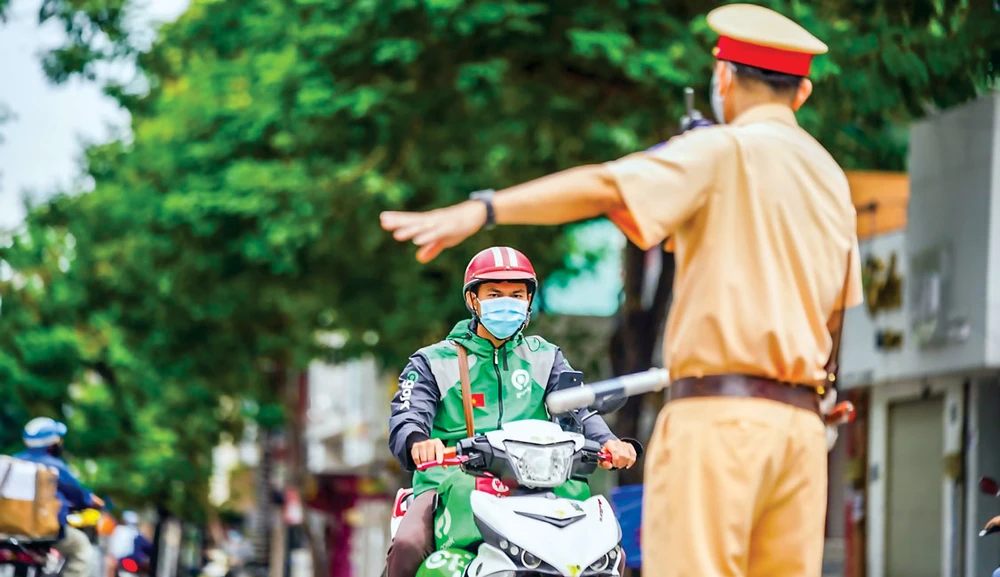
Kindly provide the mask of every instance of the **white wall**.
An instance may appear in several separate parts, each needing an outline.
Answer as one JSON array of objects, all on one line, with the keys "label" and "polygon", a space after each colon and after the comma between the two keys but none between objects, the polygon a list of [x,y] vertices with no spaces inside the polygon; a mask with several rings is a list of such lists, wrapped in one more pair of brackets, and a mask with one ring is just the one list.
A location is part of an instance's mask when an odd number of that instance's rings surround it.
[{"label": "white wall", "polygon": [[[963,398],[963,380],[953,378],[892,384],[872,388],[869,429],[869,472],[877,471],[877,475],[871,475],[868,490],[867,515],[868,519],[867,536],[867,577],[885,577],[886,485],[888,414],[889,403],[922,398],[926,387],[930,394],[943,394],[945,398],[943,428],[944,454],[960,451],[962,446],[964,404]],[[951,521],[955,511],[955,487],[951,481],[942,478],[942,489],[941,493],[943,517],[942,565],[940,576],[945,577],[960,577],[951,570],[954,564],[954,545],[958,537]],[[929,459],[945,457],[943,455],[927,455]]]},{"label": "white wall", "polygon": [[[1000,113],[1000,92],[983,99],[915,124],[911,130],[909,163],[910,193],[907,230],[873,239],[862,246],[862,259],[869,254],[886,260],[894,250],[898,255],[898,265],[903,277],[903,309],[880,314],[873,320],[863,306],[850,310],[846,315],[840,379],[845,388],[900,381],[924,376],[966,373],[1000,365]],[[926,279],[916,272],[914,259],[939,248],[950,250],[942,294],[942,307],[951,317],[967,320],[968,340],[920,347],[914,325],[920,301],[916,292]],[[904,332],[903,346],[897,351],[879,351],[874,340],[878,327]],[[863,233],[865,222],[863,215],[858,226]]]},{"label": "white wall", "polygon": [[307,459],[309,470],[315,473],[330,473],[343,472],[368,465],[383,457],[389,458],[386,441],[389,412],[389,387],[395,385],[395,379],[380,373],[373,359],[360,359],[334,365],[317,361],[310,364],[308,375],[309,401],[305,434],[307,441]]}]

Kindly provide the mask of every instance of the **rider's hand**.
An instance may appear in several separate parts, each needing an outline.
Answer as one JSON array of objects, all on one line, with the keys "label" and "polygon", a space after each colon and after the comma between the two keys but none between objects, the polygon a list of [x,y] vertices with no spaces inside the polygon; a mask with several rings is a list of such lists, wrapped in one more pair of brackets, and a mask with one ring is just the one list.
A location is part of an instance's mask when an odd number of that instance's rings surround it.
[{"label": "rider's hand", "polygon": [[103,508],[105,505],[105,501],[96,495],[91,495],[91,502],[93,507],[98,508]]},{"label": "rider's hand", "polygon": [[423,263],[429,262],[445,249],[455,246],[481,229],[487,220],[486,206],[480,201],[468,201],[459,204],[427,212],[401,212],[387,211],[380,215],[381,226],[387,231],[393,232],[393,237],[398,241],[412,240],[419,248],[416,259]]},{"label": "rider's hand", "polygon": [[619,440],[611,440],[604,444],[603,449],[610,454],[611,459],[600,463],[601,468],[610,469],[614,468],[623,469],[628,469],[635,463],[637,456],[635,449],[632,444]]},{"label": "rider's hand", "polygon": [[990,520],[983,529],[989,529],[995,526],[996,526],[1000,525],[1000,515],[998,515]]},{"label": "rider's hand", "polygon": [[412,445],[410,453],[415,465],[418,466],[422,464],[432,462],[442,463],[444,458],[445,446],[440,439],[431,439],[419,442]]}]

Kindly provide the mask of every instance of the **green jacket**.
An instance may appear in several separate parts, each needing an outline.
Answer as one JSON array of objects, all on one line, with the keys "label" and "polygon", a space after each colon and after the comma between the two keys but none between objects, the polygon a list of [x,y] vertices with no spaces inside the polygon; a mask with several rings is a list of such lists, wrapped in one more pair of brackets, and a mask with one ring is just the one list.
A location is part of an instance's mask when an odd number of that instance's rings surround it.
[{"label": "green jacket", "polygon": [[[496,430],[504,423],[520,420],[549,418],[544,402],[545,396],[557,386],[560,373],[572,370],[559,348],[537,336],[524,336],[520,332],[496,349],[490,341],[475,334],[470,320],[457,323],[444,341],[421,349],[411,356],[399,379],[399,387],[391,406],[389,442],[392,452],[407,470],[415,469],[410,453],[411,444],[431,438],[441,439],[448,447],[466,436],[465,423],[455,341],[468,349],[475,430],[480,433]],[[435,488],[458,469],[431,468],[414,474],[413,485],[416,494]],[[602,444],[615,437],[601,418],[596,415],[585,422],[585,436]]]}]

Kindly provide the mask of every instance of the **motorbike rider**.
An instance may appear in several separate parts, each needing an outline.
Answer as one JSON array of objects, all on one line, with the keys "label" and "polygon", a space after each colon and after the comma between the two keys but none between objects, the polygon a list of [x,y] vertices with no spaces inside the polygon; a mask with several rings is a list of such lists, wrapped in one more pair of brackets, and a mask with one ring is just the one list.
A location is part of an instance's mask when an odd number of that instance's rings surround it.
[{"label": "motorbike rider", "polygon": [[133,511],[125,511],[122,515],[122,524],[116,527],[109,540],[109,553],[114,559],[114,567],[121,567],[132,573],[148,571],[150,559],[153,551],[152,543],[142,533],[139,527],[140,520],[138,514]]},{"label": "motorbike rider", "polygon": [[[391,404],[389,448],[406,470],[426,462],[442,463],[446,446],[466,437],[456,342],[467,350],[475,427],[477,434],[499,429],[501,422],[548,418],[543,398],[557,386],[561,374],[572,369],[559,348],[537,336],[523,336],[538,283],[533,266],[523,253],[508,247],[492,247],[478,253],[467,265],[463,289],[464,299],[473,319],[460,321],[443,341],[420,350],[411,356],[399,379],[399,389]],[[386,577],[414,577],[424,559],[435,550],[433,523],[438,486],[464,473],[458,468],[433,468],[414,474],[414,500],[404,516],[388,552]],[[631,440],[618,440],[598,415],[584,421],[584,436],[601,444],[611,456],[611,462],[601,464],[605,468],[629,468],[638,456]]]},{"label": "motorbike rider", "polygon": [[90,577],[90,563],[93,556],[92,546],[87,534],[67,524],[67,516],[72,509],[103,508],[104,500],[84,489],[70,471],[66,463],[62,458],[63,448],[63,438],[68,430],[64,424],[47,417],[38,417],[30,421],[24,426],[22,438],[28,449],[14,456],[18,459],[45,465],[58,470],[57,495],[63,505],[59,513],[60,533],[55,548],[66,560],[62,575],[66,577]]}]

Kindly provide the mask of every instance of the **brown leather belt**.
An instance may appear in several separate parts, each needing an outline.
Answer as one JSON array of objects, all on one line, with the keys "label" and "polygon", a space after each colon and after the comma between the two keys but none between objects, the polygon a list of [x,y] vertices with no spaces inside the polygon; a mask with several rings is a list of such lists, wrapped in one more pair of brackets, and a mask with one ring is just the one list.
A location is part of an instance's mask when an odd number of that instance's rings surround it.
[{"label": "brown leather belt", "polygon": [[767,399],[810,411],[819,415],[819,394],[813,386],[784,383],[765,378],[736,374],[726,374],[724,375],[712,375],[699,378],[682,378],[672,383],[669,388],[670,400],[699,397],[726,397]]}]

